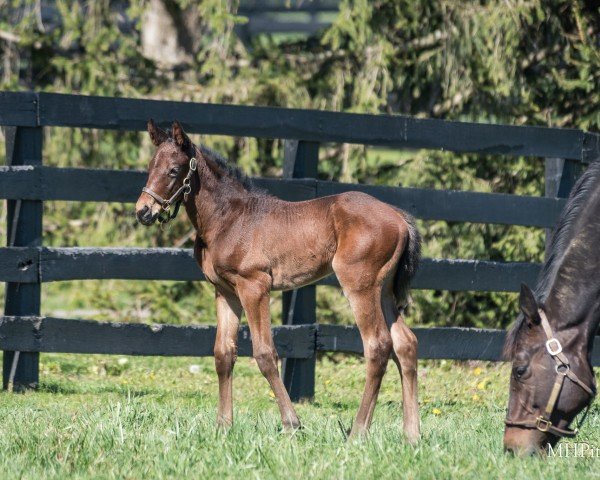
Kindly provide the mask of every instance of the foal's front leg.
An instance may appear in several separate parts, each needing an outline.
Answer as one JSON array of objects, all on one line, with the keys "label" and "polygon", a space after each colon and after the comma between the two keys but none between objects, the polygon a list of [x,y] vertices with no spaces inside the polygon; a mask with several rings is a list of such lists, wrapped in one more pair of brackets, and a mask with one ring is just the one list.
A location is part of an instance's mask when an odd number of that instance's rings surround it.
[{"label": "foal's front leg", "polygon": [[215,364],[219,382],[219,401],[217,417],[217,425],[226,429],[233,424],[233,407],[232,392],[233,370],[237,355],[237,343],[240,318],[242,310],[241,304],[238,298],[230,294],[224,294],[216,290],[217,331],[214,350]]},{"label": "foal's front leg", "polygon": [[269,303],[269,287],[258,281],[248,281],[238,286],[238,293],[248,320],[252,339],[253,355],[263,376],[267,379],[276,398],[280,411],[283,425],[285,429],[295,429],[300,427],[300,423],[288,394],[280,377],[278,367],[278,357],[272,336]]}]

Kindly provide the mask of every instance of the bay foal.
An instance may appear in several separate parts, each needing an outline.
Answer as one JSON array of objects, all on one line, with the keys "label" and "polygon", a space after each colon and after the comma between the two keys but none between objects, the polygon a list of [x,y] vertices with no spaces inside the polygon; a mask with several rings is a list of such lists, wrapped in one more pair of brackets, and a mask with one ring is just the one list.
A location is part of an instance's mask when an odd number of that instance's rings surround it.
[{"label": "bay foal", "polygon": [[405,213],[362,193],[352,192],[300,202],[287,202],[256,190],[238,169],[228,166],[222,158],[205,147],[195,147],[178,122],[173,123],[171,136],[149,121],[148,132],[157,149],[149,165],[147,184],[136,205],[136,213],[141,224],[151,225],[168,209],[182,201],[197,232],[195,256],[206,277],[216,288],[217,332],[214,354],[219,383],[218,424],[227,427],[233,422],[232,391],[232,373],[237,354],[237,340],[240,315],[245,311],[251,333],[254,359],[274,392],[285,428],[296,428],[301,425],[278,372],[278,358],[272,337],[269,305],[270,291],[294,289],[311,283],[334,272],[350,304],[363,341],[367,372],[363,397],[351,432],[353,436],[366,432],[370,425],[381,383],[391,354],[402,376],[404,429],[408,441],[416,442],[419,436],[419,421],[417,395],[417,339],[404,322],[402,311],[407,302],[409,282],[416,270],[420,254],[420,237],[412,219]]}]

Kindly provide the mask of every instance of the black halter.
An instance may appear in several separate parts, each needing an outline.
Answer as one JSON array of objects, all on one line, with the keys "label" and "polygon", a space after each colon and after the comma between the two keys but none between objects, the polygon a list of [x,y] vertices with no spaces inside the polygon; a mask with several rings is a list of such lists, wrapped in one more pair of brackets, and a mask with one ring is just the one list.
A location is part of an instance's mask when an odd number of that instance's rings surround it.
[{"label": "black halter", "polygon": [[[188,196],[191,191],[191,178],[193,174],[197,169],[197,160],[193,156],[190,160],[188,173],[184,179],[182,185],[169,199],[165,199],[147,187],[142,188],[142,191],[149,195],[161,205],[162,210],[157,221],[163,225],[168,223],[176,217],[182,201],[182,195],[183,197],[183,201],[187,201]],[[173,211],[170,207],[174,205]]]}]

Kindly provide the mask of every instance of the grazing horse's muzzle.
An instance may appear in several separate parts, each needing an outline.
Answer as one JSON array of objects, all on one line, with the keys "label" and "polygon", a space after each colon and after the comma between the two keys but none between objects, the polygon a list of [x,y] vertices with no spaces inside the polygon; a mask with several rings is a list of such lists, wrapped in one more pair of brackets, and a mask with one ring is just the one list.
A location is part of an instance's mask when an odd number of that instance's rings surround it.
[{"label": "grazing horse's muzzle", "polygon": [[517,456],[527,456],[537,454],[544,455],[547,451],[548,445],[555,445],[558,439],[556,436],[545,434],[537,430],[520,427],[513,427],[507,426],[504,433],[503,443],[505,452],[513,454]]}]

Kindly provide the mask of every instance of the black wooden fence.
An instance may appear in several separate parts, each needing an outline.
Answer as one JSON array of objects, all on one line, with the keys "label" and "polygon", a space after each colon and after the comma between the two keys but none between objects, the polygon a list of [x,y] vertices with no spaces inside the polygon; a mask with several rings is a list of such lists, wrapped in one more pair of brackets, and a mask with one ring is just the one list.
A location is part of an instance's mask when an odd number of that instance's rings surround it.
[{"label": "black wooden fence", "polygon": [[[177,117],[190,133],[277,138],[286,140],[284,179],[256,179],[274,195],[290,200],[301,200],[357,189],[405,209],[421,219],[519,225],[552,228],[581,166],[600,155],[600,135],[574,130],[478,124],[382,115],[364,115],[289,109],[201,104],[38,93],[6,93],[0,93],[0,125],[6,126],[7,166],[0,168],[0,198],[8,199],[8,246],[0,249],[0,281],[7,282],[5,311],[0,320],[0,349],[4,350],[3,381],[5,389],[11,376],[17,390],[38,384],[38,352],[106,353],[111,354],[211,356],[216,329],[211,326],[152,326],[40,317],[40,295],[42,282],[88,279],[204,280],[188,249],[46,248],[42,241],[42,201],[50,200],[105,202],[135,202],[145,181],[146,172],[43,167],[42,161],[43,127],[52,126],[138,131],[145,130],[148,117],[167,124]],[[320,142],[341,142],[402,148],[442,149],[451,151],[546,158],[547,196],[542,197],[345,184],[316,179]],[[315,285],[284,294],[284,326],[273,328],[278,352],[285,360],[283,378],[294,399],[313,397],[316,351],[363,352],[357,328],[316,324]],[[424,259],[413,286],[422,289],[489,291],[517,291],[522,280],[534,284],[539,264],[457,260]],[[458,328],[417,328],[420,358],[500,360],[504,331]],[[240,355],[251,355],[249,330],[243,328],[240,333]],[[335,277],[320,280],[317,285],[338,285]],[[594,364],[600,365],[600,347],[595,349]]]}]

